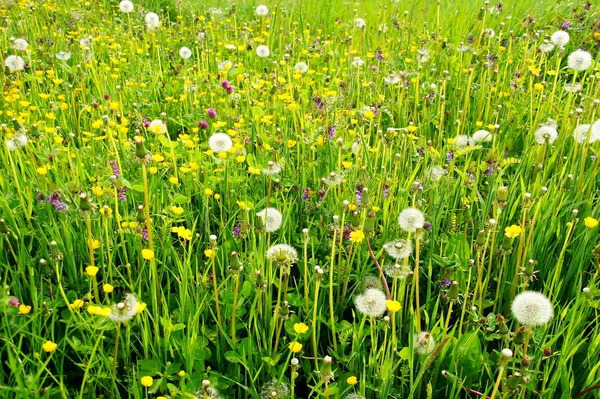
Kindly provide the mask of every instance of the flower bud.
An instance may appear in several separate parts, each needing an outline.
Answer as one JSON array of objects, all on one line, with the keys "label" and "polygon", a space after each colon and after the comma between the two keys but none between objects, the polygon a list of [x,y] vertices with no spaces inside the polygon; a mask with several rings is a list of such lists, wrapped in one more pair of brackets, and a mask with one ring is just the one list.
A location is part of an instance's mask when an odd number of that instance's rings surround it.
[{"label": "flower bud", "polygon": [[90,211],[92,208],[89,198],[86,193],[81,193],[80,196],[80,209],[85,212],[88,211]]},{"label": "flower bud", "polygon": [[447,298],[448,296],[449,301],[454,302],[456,302],[458,298],[459,292],[459,284],[457,281],[453,281],[448,291]]},{"label": "flower bud", "polygon": [[146,150],[144,144],[142,140],[137,140],[135,141],[136,147],[135,153],[138,158],[142,159],[146,157]]},{"label": "flower bud", "polygon": [[508,198],[509,192],[508,187],[506,186],[502,186],[497,189],[496,196],[496,200],[500,202],[506,202]]}]

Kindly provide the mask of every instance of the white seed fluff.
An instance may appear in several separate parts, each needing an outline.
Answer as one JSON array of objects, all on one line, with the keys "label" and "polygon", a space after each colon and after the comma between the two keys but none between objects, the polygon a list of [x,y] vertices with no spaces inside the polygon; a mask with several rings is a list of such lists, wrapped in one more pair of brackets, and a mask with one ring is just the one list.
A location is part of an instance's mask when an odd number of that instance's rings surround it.
[{"label": "white seed fluff", "polygon": [[528,326],[538,326],[543,325],[549,322],[553,315],[553,308],[549,299],[544,295],[538,292],[530,291],[525,291],[516,296],[511,306],[511,311],[516,320],[523,325]]},{"label": "white seed fluff", "polygon": [[192,55],[192,51],[190,48],[186,47],[181,47],[179,50],[179,54],[182,59],[189,59]]},{"label": "white seed fluff", "polygon": [[556,140],[558,136],[558,132],[556,128],[548,125],[545,125],[536,130],[535,134],[535,139],[536,143],[541,144],[547,144],[545,143],[551,144]]},{"label": "white seed fluff", "polygon": [[268,15],[269,11],[268,7],[264,5],[260,5],[256,7],[256,15],[259,16],[264,16]]},{"label": "white seed fluff", "polygon": [[577,50],[573,52],[568,56],[567,63],[568,67],[576,71],[583,71],[587,69],[591,66],[592,62],[592,56],[589,52],[582,50]]},{"label": "white seed fluff", "polygon": [[29,46],[28,42],[24,39],[15,39],[13,42],[12,47],[13,49],[21,51],[27,50],[28,46]]},{"label": "white seed fluff", "polygon": [[119,7],[122,13],[129,13],[133,11],[134,7],[133,3],[131,1],[127,0],[124,0],[120,2]]},{"label": "white seed fluff", "polygon": [[579,143],[585,143],[591,131],[592,125],[588,124],[580,124],[575,127],[575,128],[573,132],[573,136],[575,140]]},{"label": "white seed fluff", "polygon": [[434,350],[436,342],[432,335],[429,332],[423,331],[420,333],[414,335],[413,345],[415,349],[418,353],[422,355],[426,355],[430,353]]},{"label": "white seed fluff", "polygon": [[146,13],[145,20],[147,28],[151,30],[159,27],[160,25],[160,18],[157,14],[153,12]]},{"label": "white seed fluff", "polygon": [[24,69],[25,65],[25,61],[19,56],[14,55],[10,55],[5,58],[4,65],[12,72],[20,71]]},{"label": "white seed fluff", "polygon": [[281,265],[290,265],[298,261],[298,255],[297,250],[293,247],[287,244],[275,244],[268,249],[266,254],[266,258],[274,261]]},{"label": "white seed fluff", "polygon": [[309,68],[307,64],[307,63],[301,61],[297,63],[296,63],[294,67],[294,69],[295,71],[300,73],[303,74],[307,72]]},{"label": "white seed fluff", "polygon": [[270,51],[268,47],[264,45],[261,45],[256,48],[256,53],[258,56],[259,57],[264,58],[269,56],[270,55]]},{"label": "white seed fluff", "polygon": [[378,317],[384,314],[386,310],[386,302],[387,298],[385,294],[381,290],[374,288],[368,288],[364,293],[360,295],[355,298],[355,304],[358,311],[362,314],[373,317]]},{"label": "white seed fluff", "polygon": [[569,42],[570,38],[570,36],[568,32],[562,30],[558,30],[552,34],[551,39],[552,43],[556,45],[557,46],[563,47]]},{"label": "white seed fluff", "polygon": [[386,251],[389,256],[395,259],[403,259],[409,257],[413,251],[413,247],[411,241],[400,239],[393,241],[389,242],[383,245],[384,250]]},{"label": "white seed fluff", "polygon": [[233,143],[230,137],[225,133],[214,133],[209,139],[209,145],[210,149],[217,153],[230,151],[228,150],[232,148]]},{"label": "white seed fluff", "polygon": [[401,212],[398,218],[398,223],[402,229],[408,232],[414,232],[418,229],[423,228],[425,221],[424,216],[422,212],[415,208],[407,208]]},{"label": "white seed fluff", "polygon": [[261,218],[263,222],[266,232],[274,232],[280,229],[283,219],[281,212],[274,208],[266,208],[257,213],[257,217]]},{"label": "white seed fluff", "polygon": [[475,143],[484,142],[489,142],[493,140],[493,134],[486,130],[479,130],[475,132],[474,131],[472,138]]}]

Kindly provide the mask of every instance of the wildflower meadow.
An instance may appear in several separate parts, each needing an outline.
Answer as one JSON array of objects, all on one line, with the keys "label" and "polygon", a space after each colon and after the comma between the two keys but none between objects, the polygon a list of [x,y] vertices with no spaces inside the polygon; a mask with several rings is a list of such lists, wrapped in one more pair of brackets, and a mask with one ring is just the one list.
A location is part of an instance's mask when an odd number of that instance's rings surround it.
[{"label": "wildflower meadow", "polygon": [[341,0],[206,0],[0,0],[1,92],[0,96],[0,398],[250,398],[254,399],[315,398],[365,399],[370,398],[600,398],[600,3],[590,0],[394,0],[345,2]]}]

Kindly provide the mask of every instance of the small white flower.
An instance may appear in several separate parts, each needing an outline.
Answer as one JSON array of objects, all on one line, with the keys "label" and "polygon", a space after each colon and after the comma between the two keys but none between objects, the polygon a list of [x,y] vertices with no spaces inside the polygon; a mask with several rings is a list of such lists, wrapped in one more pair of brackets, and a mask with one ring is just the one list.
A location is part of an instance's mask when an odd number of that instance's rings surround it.
[{"label": "small white flower", "polygon": [[493,140],[493,134],[486,130],[479,130],[475,132],[474,131],[472,138],[475,143],[484,142],[489,142]]},{"label": "small white flower", "polygon": [[209,139],[209,145],[210,149],[217,153],[222,152],[226,152],[232,148],[233,144],[232,139],[225,133],[214,133]]},{"label": "small white flower", "polygon": [[15,39],[13,42],[12,47],[13,49],[21,51],[27,50],[28,46],[29,46],[28,42],[24,39]]},{"label": "small white flower", "polygon": [[260,5],[256,7],[256,15],[260,17],[268,15],[269,11],[268,7],[264,5]]},{"label": "small white flower", "polygon": [[133,3],[131,1],[127,0],[124,0],[120,2],[119,7],[122,13],[129,13],[133,11],[134,7]]},{"label": "small white flower", "polygon": [[360,67],[364,65],[364,60],[363,60],[359,57],[354,57],[353,62],[352,60],[352,65],[356,67]]},{"label": "small white flower", "polygon": [[6,57],[4,63],[7,68],[12,72],[20,71],[24,69],[25,65],[25,61],[19,56],[13,55],[9,55],[11,56]]},{"label": "small white flower", "polygon": [[366,27],[366,23],[364,19],[360,18],[356,18],[354,22],[355,22],[355,26],[358,28],[362,28]]},{"label": "small white flower", "polygon": [[264,58],[269,56],[270,55],[270,51],[268,47],[264,45],[261,45],[256,48],[256,53],[259,57]]},{"label": "small white flower", "polygon": [[189,59],[192,55],[192,50],[189,48],[184,46],[179,49],[179,54],[182,59]]},{"label": "small white flower", "polygon": [[556,140],[558,136],[558,132],[556,127],[549,125],[545,125],[537,129],[535,133],[535,139],[536,143],[541,144],[547,144],[545,143],[552,144]]},{"label": "small white flower", "polygon": [[558,30],[552,34],[551,39],[552,43],[557,46],[563,47],[569,42],[570,38],[570,36],[568,32],[562,30]]},{"label": "small white flower", "polygon": [[586,143],[589,139],[589,143],[593,143],[600,140],[600,120],[593,123],[595,124],[581,124],[576,127],[573,132],[573,136],[575,140],[579,143]]},{"label": "small white flower", "polygon": [[406,258],[410,256],[413,251],[413,247],[411,241],[400,239],[393,241],[389,242],[383,245],[384,250],[386,251],[389,256],[397,260]]},{"label": "small white flower", "polygon": [[363,294],[356,297],[355,300],[355,304],[358,311],[359,312],[365,315],[373,317],[378,317],[384,314],[386,310],[386,302],[387,298],[384,292],[376,288],[368,288]]},{"label": "small white flower", "polygon": [[483,32],[483,34],[489,36],[490,38],[494,38],[496,34],[495,35],[495,31],[491,28],[486,28]]},{"label": "small white flower", "polygon": [[549,322],[553,315],[553,308],[549,299],[544,295],[538,292],[530,291],[525,291],[516,296],[511,306],[511,311],[516,320],[523,325],[528,326],[538,326],[543,325]]},{"label": "small white flower", "polygon": [[303,74],[307,72],[309,68],[307,64],[304,62],[299,62],[294,66],[294,70],[299,73]]},{"label": "small white flower", "polygon": [[68,61],[71,57],[71,53],[66,51],[60,51],[60,52],[56,54],[56,58],[62,61]]},{"label": "small white flower", "polygon": [[256,216],[262,220],[266,232],[274,232],[280,229],[283,220],[283,216],[280,211],[274,208],[266,208],[257,213]]},{"label": "small white flower", "polygon": [[165,123],[161,120],[152,120],[148,128],[148,132],[149,131],[156,134],[165,134],[167,131],[167,127]]},{"label": "small white flower", "polygon": [[414,232],[418,229],[424,228],[425,219],[423,213],[419,210],[415,208],[405,208],[400,214],[398,218],[398,223],[402,229],[408,232]]},{"label": "small white flower", "polygon": [[402,77],[400,74],[393,72],[388,77],[384,78],[384,82],[387,84],[391,85],[395,85],[401,82],[402,81]]},{"label": "small white flower", "polygon": [[420,333],[414,335],[413,344],[414,348],[419,354],[424,355],[430,354],[435,348],[436,343],[434,339],[429,332],[423,331]]},{"label": "small white flower", "polygon": [[145,18],[145,22],[148,29],[151,30],[159,27],[160,25],[160,18],[157,14],[153,12],[150,12],[146,14]]},{"label": "small white flower", "polygon": [[569,55],[567,61],[568,67],[576,71],[583,71],[587,69],[591,66],[593,60],[592,56],[589,52],[582,50],[576,50]]}]

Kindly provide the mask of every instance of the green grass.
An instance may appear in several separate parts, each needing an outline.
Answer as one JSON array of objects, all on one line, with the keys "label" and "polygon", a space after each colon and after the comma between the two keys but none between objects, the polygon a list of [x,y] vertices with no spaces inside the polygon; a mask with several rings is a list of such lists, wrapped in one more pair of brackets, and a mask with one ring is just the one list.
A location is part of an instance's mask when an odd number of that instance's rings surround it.
[{"label": "green grass", "polygon": [[[599,141],[578,143],[573,137],[574,127],[600,119],[599,63],[577,73],[566,64],[569,54],[583,46],[597,61],[600,38],[599,6],[580,1],[505,1],[500,12],[469,1],[406,1],[381,3],[304,0],[269,3],[269,16],[255,15],[256,2],[145,1],[128,14],[120,13],[118,2],[9,1],[0,8],[0,58],[21,55],[27,68],[2,74],[0,174],[0,398],[214,397],[235,398],[502,398],[600,398],[600,340],[598,275],[600,271]],[[542,292],[555,309],[549,323],[531,328],[521,325],[510,311],[515,295],[527,290]],[[354,301],[369,288],[387,289],[391,302],[381,316],[362,315]],[[383,245],[399,238],[409,241],[415,250],[397,268],[413,271],[403,278],[379,274],[394,264]],[[401,230],[397,217],[409,206],[422,210],[427,224],[413,233]],[[568,20],[570,39],[565,48],[543,53],[538,48]],[[273,244],[290,244],[299,254],[293,265],[265,257]],[[282,212],[282,227],[270,233],[256,214],[268,206]],[[535,131],[551,119],[557,122],[558,138],[551,144],[536,144]],[[234,142],[231,151],[219,154],[209,150],[209,136],[225,131]],[[480,129],[490,130],[494,139],[460,149],[456,142]],[[143,20],[149,10],[161,16],[161,28],[148,30]],[[147,123],[160,118],[166,125],[166,133],[154,133]],[[28,50],[13,50],[11,38],[27,39]],[[273,397],[274,381],[283,383],[288,393]],[[283,168],[273,175],[263,172],[271,160]],[[21,133],[28,137],[27,145],[10,150]],[[256,56],[259,44],[271,49],[268,58]],[[178,56],[182,45],[192,49],[191,59]],[[580,92],[568,93],[565,84],[581,83]],[[309,64],[306,74],[293,70],[299,61]],[[428,333],[436,343],[419,342],[420,332]],[[58,51],[70,51],[70,60],[56,59]],[[112,320],[131,309],[129,321]],[[229,95],[220,83],[226,79],[234,90]],[[515,354],[510,359],[500,357],[505,347]],[[130,293],[143,305],[123,300]],[[366,28],[356,27],[356,17],[364,19]],[[87,49],[79,40],[91,36]],[[394,73],[400,82],[388,83]]]}]

